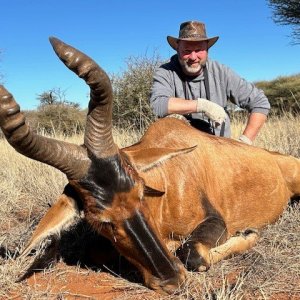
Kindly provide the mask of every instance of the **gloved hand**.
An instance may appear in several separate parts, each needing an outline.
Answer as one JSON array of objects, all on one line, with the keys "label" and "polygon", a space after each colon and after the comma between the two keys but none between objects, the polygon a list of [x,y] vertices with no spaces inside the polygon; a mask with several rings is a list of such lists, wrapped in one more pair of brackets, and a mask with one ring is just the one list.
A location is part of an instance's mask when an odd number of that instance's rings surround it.
[{"label": "gloved hand", "polygon": [[226,117],[226,113],[223,107],[206,99],[200,98],[198,98],[197,101],[197,112],[202,112],[210,119],[215,122],[219,124],[221,124],[225,121]]},{"label": "gloved hand", "polygon": [[241,142],[246,143],[244,144],[252,145],[252,141],[246,136],[245,135],[241,135],[238,140]]}]

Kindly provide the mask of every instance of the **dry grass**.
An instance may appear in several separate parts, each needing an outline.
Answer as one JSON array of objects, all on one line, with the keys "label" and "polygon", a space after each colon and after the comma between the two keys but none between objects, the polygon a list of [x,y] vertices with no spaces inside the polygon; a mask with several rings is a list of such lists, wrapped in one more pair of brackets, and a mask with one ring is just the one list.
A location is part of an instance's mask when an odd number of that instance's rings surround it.
[{"label": "dry grass", "polygon": [[[267,122],[262,129],[258,137],[255,142],[255,145],[272,151],[276,151],[298,157],[300,157],[300,134],[300,119],[296,117],[289,113],[286,113],[282,116],[273,116],[269,118]],[[244,117],[235,116],[233,120],[232,137],[237,138],[241,134],[243,129],[245,125]]]},{"label": "dry grass", "polygon": [[[163,299],[267,299],[300,299],[300,219],[299,215],[300,204],[288,208],[275,225],[270,226],[263,231],[261,240],[252,250],[244,254],[219,263],[211,268],[208,272],[199,274],[189,273],[188,282],[181,292],[180,296],[170,296]],[[69,296],[65,293],[52,291],[51,285],[47,285],[42,292],[34,287],[29,287],[24,283],[14,283],[17,277],[26,266],[26,262],[15,260],[15,253],[24,246],[38,221],[57,196],[61,193],[66,182],[65,176],[53,168],[28,159],[15,152],[4,140],[0,140],[0,159],[1,167],[0,174],[1,178],[0,185],[1,200],[0,211],[0,299],[7,299],[9,295],[13,298],[12,291],[17,290],[24,295],[23,299],[65,299]],[[299,157],[300,133],[300,120],[288,114],[282,118],[271,118],[267,123],[256,142],[257,146]],[[159,297],[142,286],[126,281],[121,278],[116,278],[115,289],[119,290],[121,294],[113,299],[158,299]],[[120,132],[115,130],[114,135],[119,146],[125,146],[136,142],[139,138],[139,134],[124,130]],[[233,136],[238,137],[244,126],[244,121],[236,117],[233,123]],[[82,135],[67,140],[78,144],[82,143]],[[58,271],[50,268],[44,272],[58,272],[56,276],[60,276]],[[77,268],[77,272],[94,272],[89,270]],[[86,299],[85,295],[73,296],[79,299]]]}]

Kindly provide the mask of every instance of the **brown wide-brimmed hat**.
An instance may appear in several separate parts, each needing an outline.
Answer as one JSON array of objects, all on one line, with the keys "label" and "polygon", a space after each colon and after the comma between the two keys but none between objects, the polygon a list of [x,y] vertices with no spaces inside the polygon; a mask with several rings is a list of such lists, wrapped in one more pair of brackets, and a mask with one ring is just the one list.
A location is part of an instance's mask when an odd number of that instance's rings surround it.
[{"label": "brown wide-brimmed hat", "polygon": [[206,34],[205,24],[197,21],[188,21],[181,24],[180,27],[179,33],[179,37],[177,38],[171,36],[167,36],[167,40],[171,47],[175,50],[177,50],[179,40],[194,41],[208,41],[208,48],[215,44],[216,41],[218,40],[219,36],[208,38]]}]

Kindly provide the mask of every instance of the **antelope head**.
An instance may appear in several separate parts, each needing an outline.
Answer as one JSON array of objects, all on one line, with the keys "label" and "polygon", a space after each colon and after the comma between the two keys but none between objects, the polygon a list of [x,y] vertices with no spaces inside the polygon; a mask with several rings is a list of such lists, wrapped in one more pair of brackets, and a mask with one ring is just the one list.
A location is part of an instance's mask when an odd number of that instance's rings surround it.
[{"label": "antelope head", "polygon": [[[60,212],[61,219],[56,222],[52,221],[54,213],[48,214],[47,221],[44,221],[46,227],[60,227],[58,223],[68,215],[67,211],[77,211],[74,205],[68,205],[69,198],[76,204],[74,199],[80,199],[83,205],[84,213],[87,220],[98,233],[110,239],[116,249],[139,269],[143,275],[146,285],[163,293],[171,293],[185,280],[185,270],[177,258],[170,254],[159,235],[157,228],[144,200],[145,196],[161,197],[164,193],[153,189],[147,186],[139,174],[136,165],[145,165],[144,155],[135,154],[129,158],[114,142],[112,134],[112,108],[113,96],[111,83],[106,73],[90,58],[83,53],[51,36],[50,41],[56,54],[66,66],[86,82],[90,88],[90,97],[84,137],[84,144],[81,146],[45,137],[35,134],[25,122],[25,118],[13,97],[4,87],[0,85],[0,125],[5,136],[12,147],[25,156],[52,166],[63,172],[69,180],[68,191],[72,190],[72,193],[64,193],[55,209]],[[157,163],[183,153],[188,150],[157,149],[151,153],[147,153],[147,164],[152,166]],[[39,239],[44,235],[40,232]]]}]

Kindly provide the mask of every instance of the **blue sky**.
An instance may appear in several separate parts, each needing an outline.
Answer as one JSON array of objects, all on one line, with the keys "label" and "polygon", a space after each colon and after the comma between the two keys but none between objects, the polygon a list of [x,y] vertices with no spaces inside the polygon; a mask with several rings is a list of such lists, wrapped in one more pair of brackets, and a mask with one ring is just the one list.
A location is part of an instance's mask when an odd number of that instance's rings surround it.
[{"label": "blue sky", "polygon": [[209,54],[211,58],[229,66],[248,81],[270,80],[282,76],[300,73],[300,45],[291,46],[291,27],[275,25],[271,18],[272,13],[265,0],[231,0],[189,1],[169,0],[136,1],[112,0],[108,1],[92,0],[22,0],[1,0],[0,35],[0,73],[4,75],[2,82],[15,97],[22,109],[34,109],[38,106],[37,95],[52,88],[60,88],[66,91],[67,100],[79,102],[82,108],[86,108],[88,90],[84,83],[63,65],[55,55],[48,41],[48,36],[55,36],[91,56],[107,73],[121,73],[126,67],[125,60],[130,56],[152,55],[156,51],[164,60],[175,53],[166,40],[167,35],[178,36],[179,24],[188,20],[197,20],[205,22],[208,36],[220,36],[219,40],[211,49]]}]

